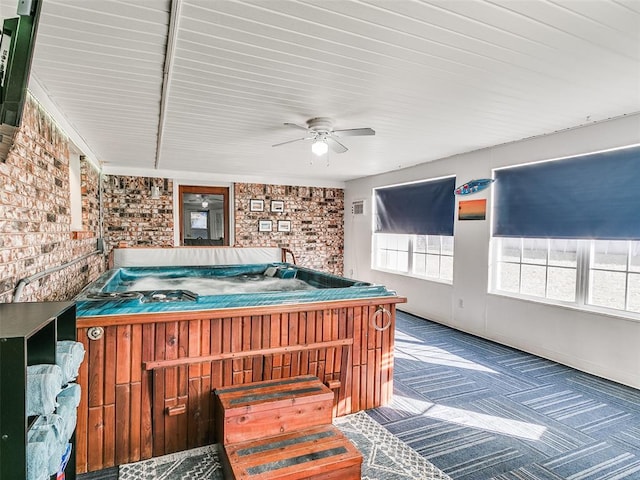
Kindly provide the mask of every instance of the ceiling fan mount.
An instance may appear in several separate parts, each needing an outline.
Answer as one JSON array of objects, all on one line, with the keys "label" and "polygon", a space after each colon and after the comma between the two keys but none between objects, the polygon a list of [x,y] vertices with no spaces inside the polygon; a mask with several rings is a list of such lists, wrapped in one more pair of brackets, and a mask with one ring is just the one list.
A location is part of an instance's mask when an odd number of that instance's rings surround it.
[{"label": "ceiling fan mount", "polygon": [[[352,136],[375,135],[375,131],[370,128],[363,128],[334,130],[332,118],[324,117],[314,117],[306,121],[307,127],[292,123],[286,123],[283,125],[307,131],[307,136],[287,141],[273,145],[275,147],[303,140],[312,140],[315,144],[319,142],[327,144],[335,153],[344,153],[349,149],[336,139],[345,136]],[[325,149],[322,153],[327,153]]]},{"label": "ceiling fan mount", "polygon": [[317,117],[311,119],[306,122],[309,130],[318,134],[328,134],[333,132],[333,123],[331,119],[326,117]]}]

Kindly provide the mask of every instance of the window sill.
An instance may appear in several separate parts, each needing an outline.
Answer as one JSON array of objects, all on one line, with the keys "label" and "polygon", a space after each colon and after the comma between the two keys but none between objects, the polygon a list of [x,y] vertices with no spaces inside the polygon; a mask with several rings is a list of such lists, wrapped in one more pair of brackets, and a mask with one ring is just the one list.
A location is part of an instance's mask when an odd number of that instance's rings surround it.
[{"label": "window sill", "polygon": [[419,280],[437,283],[447,285],[452,285],[453,282],[449,280],[446,280],[433,277],[425,277],[403,272],[383,269],[378,267],[372,267],[371,269],[374,271],[406,277],[414,279]]},{"label": "window sill", "polygon": [[587,314],[604,316],[620,320],[630,321],[635,323],[640,322],[640,314],[629,312],[592,306],[579,306],[574,304],[564,303],[538,297],[533,297],[515,294],[509,292],[495,291],[491,291],[487,294],[498,297],[504,297],[529,303],[546,305],[547,306],[560,308]]}]

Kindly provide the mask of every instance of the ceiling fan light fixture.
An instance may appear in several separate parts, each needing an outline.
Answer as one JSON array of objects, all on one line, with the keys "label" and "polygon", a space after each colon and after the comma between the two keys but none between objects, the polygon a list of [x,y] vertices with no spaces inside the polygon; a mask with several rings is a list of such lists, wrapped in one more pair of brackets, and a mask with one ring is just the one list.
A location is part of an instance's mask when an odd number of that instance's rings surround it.
[{"label": "ceiling fan light fixture", "polygon": [[325,155],[328,151],[328,144],[323,140],[316,140],[312,145],[312,151],[315,155],[320,156]]},{"label": "ceiling fan light fixture", "polygon": [[312,152],[317,156],[321,156],[327,154],[329,149],[338,154],[347,152],[348,148],[339,141],[344,136],[366,136],[375,135],[375,131],[369,127],[364,128],[342,129],[334,130],[332,119],[325,117],[316,117],[307,121],[307,127],[293,123],[285,123],[284,126],[293,127],[299,130],[304,130],[307,134],[307,136],[274,144],[273,147],[277,147],[295,142],[301,141],[312,140]]}]

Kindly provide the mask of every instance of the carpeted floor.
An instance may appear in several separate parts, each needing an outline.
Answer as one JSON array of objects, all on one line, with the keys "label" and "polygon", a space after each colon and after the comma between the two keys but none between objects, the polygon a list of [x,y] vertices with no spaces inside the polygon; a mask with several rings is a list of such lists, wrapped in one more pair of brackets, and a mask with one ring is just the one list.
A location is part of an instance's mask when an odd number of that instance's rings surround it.
[{"label": "carpeted floor", "polygon": [[400,312],[397,325],[394,399],[391,405],[367,413],[455,480],[622,480],[640,479],[640,391],[577,371],[571,368],[485,340]]},{"label": "carpeted floor", "polygon": [[[357,447],[363,455],[362,480],[450,480],[448,476],[440,471],[369,417],[365,412],[336,419],[335,424]],[[219,458],[218,445],[213,445],[120,466],[118,480],[224,480]]]}]

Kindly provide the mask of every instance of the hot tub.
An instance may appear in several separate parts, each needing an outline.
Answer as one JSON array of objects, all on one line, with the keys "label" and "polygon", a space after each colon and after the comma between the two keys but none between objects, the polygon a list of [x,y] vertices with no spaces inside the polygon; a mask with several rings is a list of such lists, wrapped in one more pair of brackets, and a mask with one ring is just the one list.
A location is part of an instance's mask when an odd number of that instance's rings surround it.
[{"label": "hot tub", "polygon": [[185,311],[320,302],[335,300],[395,296],[395,292],[387,290],[384,286],[353,280],[284,263],[267,264],[179,267],[124,267],[108,271],[85,289],[77,298],[78,317],[160,312]]},{"label": "hot tub", "polygon": [[[84,391],[78,412],[77,445],[78,472],[92,471],[212,443],[216,421],[210,392],[216,388],[265,380],[313,374],[335,390],[334,415],[342,415],[387,404],[392,395],[393,353],[396,304],[407,301],[385,287],[311,270],[286,263],[264,263],[241,265],[181,267],[169,266],[123,267],[106,272],[77,297],[78,340],[84,344],[87,354],[78,379]],[[241,285],[244,291],[232,292],[230,287]]]}]

